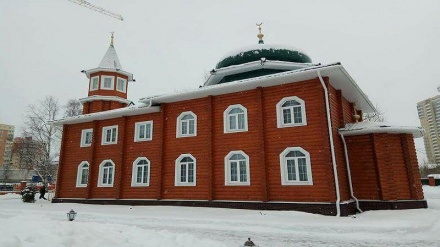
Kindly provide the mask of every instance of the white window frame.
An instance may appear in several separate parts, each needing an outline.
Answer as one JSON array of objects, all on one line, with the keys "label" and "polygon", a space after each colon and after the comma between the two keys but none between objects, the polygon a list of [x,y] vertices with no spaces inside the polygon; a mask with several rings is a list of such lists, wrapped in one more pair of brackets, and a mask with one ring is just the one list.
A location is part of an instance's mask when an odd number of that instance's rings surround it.
[{"label": "white window frame", "polygon": [[[77,174],[76,187],[87,187],[88,185],[89,180],[90,176],[90,164],[86,161],[82,161],[78,166]],[[83,184],[82,181],[82,176],[85,169],[84,166],[87,165],[88,174],[87,179],[87,183]]]},{"label": "white window frame", "polygon": [[[144,157],[139,157],[133,162],[132,171],[132,179],[131,186],[134,187],[148,187],[150,183],[150,170],[151,164],[148,158]],[[146,183],[138,183],[137,180],[137,174],[138,170],[137,167],[139,162],[141,161],[143,160],[147,161],[147,172],[148,174]]]},{"label": "white window frame", "polygon": [[[277,127],[280,128],[290,127],[303,126],[307,125],[307,121],[305,103],[303,100],[296,96],[289,96],[291,97],[286,97],[282,99],[278,102],[276,106],[277,120]],[[287,101],[291,101],[289,100],[294,100],[300,103],[302,118],[302,122],[300,123],[293,123],[295,122],[285,124],[284,121],[283,109],[282,105]],[[293,108],[291,112],[292,116],[292,121],[294,121],[293,118]]]},{"label": "white window frame", "polygon": [[[175,186],[196,186],[197,170],[197,161],[195,157],[190,154],[181,154],[175,161]],[[194,167],[193,182],[182,182],[180,181],[181,167],[181,162],[180,162],[184,157],[188,157],[191,158],[194,162]],[[186,169],[186,170],[188,174],[188,166]]]},{"label": "white window frame", "polygon": [[[83,129],[81,133],[81,138],[80,147],[90,147],[93,141],[93,129],[91,128],[89,129]],[[88,133],[91,133],[92,135],[91,139],[92,138],[90,143],[86,143],[86,137]]]},{"label": "white window frame", "polygon": [[[92,78],[91,76],[90,83],[90,91],[94,91],[99,89],[99,76],[93,76]],[[94,79],[97,79],[97,83],[95,88],[93,84]]]},{"label": "white window frame", "polygon": [[[98,182],[97,187],[113,187],[114,183],[115,170],[115,166],[114,162],[110,159],[108,159],[103,161],[102,161],[100,165],[99,166],[99,171]],[[104,166],[107,163],[111,163],[113,168],[112,173],[111,183],[103,183],[104,170],[105,169]]]},{"label": "white window frame", "polygon": [[[118,138],[118,125],[115,125],[111,126],[106,126],[102,128],[102,145],[108,145],[117,144]],[[106,140],[107,134],[107,130],[111,129],[115,128],[116,128],[115,141],[113,141],[107,142]],[[112,139],[112,135],[111,133],[110,139]]]},{"label": "white window frame", "polygon": [[[229,133],[244,132],[248,131],[248,115],[247,108],[240,104],[234,104],[236,105],[231,105],[225,110],[223,114],[224,126],[224,133]],[[244,118],[244,127],[243,129],[239,129],[238,126],[238,114],[230,114],[229,112],[235,108],[239,108],[239,109],[243,110]],[[237,124],[237,128],[235,129],[231,129],[230,126],[230,119],[231,115],[234,117],[236,117]]]},{"label": "white window frame", "polygon": [[[250,184],[250,161],[249,157],[246,153],[241,150],[230,151],[225,157],[224,160],[225,170],[224,168],[225,174],[225,185],[228,186],[249,186]],[[246,160],[246,164],[247,178],[245,182],[235,181],[231,181],[231,164],[230,158],[235,154],[240,154],[244,156]],[[237,172],[237,176],[240,177],[240,170],[238,166]]]},{"label": "white window frame", "polygon": [[[115,77],[113,76],[103,76],[105,75],[101,76],[101,84],[100,82],[101,86],[100,89],[105,90],[114,90],[115,86]],[[111,80],[111,87],[105,87],[105,80],[106,78],[110,78]]]},{"label": "white window frame", "polygon": [[[300,147],[288,147],[279,155],[280,159],[280,164],[281,184],[284,185],[313,185],[312,173],[311,166],[310,155],[307,151]],[[296,180],[288,180],[287,167],[287,162],[288,158],[285,156],[292,151],[299,151],[305,154],[306,163],[307,169],[308,181],[299,181],[299,179]],[[298,163],[299,162],[295,162],[296,172],[296,177],[299,178]]]},{"label": "white window frame", "polygon": [[[151,141],[153,136],[153,121],[145,121],[141,122],[136,122],[135,125],[135,129],[134,142]],[[145,127],[145,129],[147,129],[146,126],[149,125],[150,125],[149,137],[147,137],[147,132],[145,132],[146,134],[144,138],[140,138],[139,136],[140,132],[140,128],[143,124]]]},{"label": "white window frame", "polygon": [[[120,92],[126,93],[127,89],[127,80],[123,78],[119,77],[117,77],[116,82],[116,90]],[[123,85],[123,90],[119,90],[118,87],[119,83],[120,85],[120,80],[122,81],[124,86]]]},{"label": "white window frame", "polygon": [[[184,137],[188,137],[197,136],[197,115],[195,114],[191,111],[185,111],[187,112],[183,112],[177,117],[176,132],[176,137],[179,138]],[[183,121],[182,118],[188,114],[193,116],[194,118],[194,133],[190,134],[182,134],[182,125]],[[189,124],[188,126],[188,131],[189,129]]]}]

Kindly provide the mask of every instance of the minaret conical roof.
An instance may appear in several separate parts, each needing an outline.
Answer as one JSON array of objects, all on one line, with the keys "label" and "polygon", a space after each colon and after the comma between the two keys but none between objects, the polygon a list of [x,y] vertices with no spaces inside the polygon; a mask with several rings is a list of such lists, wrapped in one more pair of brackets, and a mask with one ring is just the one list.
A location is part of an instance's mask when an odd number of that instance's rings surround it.
[{"label": "minaret conical roof", "polygon": [[122,70],[122,67],[120,63],[115,49],[113,45],[114,44],[111,44],[108,49],[100,63],[98,67],[99,68],[114,69],[118,70]]},{"label": "minaret conical roof", "polygon": [[116,51],[114,47],[114,38],[113,33],[112,33],[110,45],[108,49],[100,63],[97,68],[81,71],[86,74],[87,78],[90,78],[91,74],[94,73],[102,71],[115,72],[119,73],[128,77],[128,81],[133,81],[133,74],[130,73],[123,70],[118,57]]}]

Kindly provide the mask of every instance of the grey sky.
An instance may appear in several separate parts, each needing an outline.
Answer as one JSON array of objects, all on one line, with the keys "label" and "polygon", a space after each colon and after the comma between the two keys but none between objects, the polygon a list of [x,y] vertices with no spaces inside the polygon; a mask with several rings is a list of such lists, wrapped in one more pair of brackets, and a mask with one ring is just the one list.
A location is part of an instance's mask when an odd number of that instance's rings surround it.
[{"label": "grey sky", "polygon": [[[50,94],[58,98],[63,105],[67,99],[86,97],[88,79],[79,71],[97,67],[109,45],[110,31],[115,31],[115,47],[124,70],[134,74],[136,82],[129,85],[128,97],[135,102],[142,97],[171,92],[175,90],[195,88],[204,83],[204,75],[213,68],[221,57],[231,50],[258,43],[256,22],[264,22],[263,29],[266,44],[285,44],[295,46],[306,52],[314,62],[327,63],[340,61],[374,104],[384,111],[388,121],[404,125],[420,125],[417,115],[416,102],[437,94],[436,89],[440,72],[438,60],[440,56],[440,1],[250,1],[223,0],[219,1],[142,1],[88,0],[92,3],[122,15],[126,20],[120,21],[98,13],[65,0],[40,1],[0,0],[0,122],[21,127],[26,106]],[[422,148],[420,139],[417,143],[418,150]]]}]

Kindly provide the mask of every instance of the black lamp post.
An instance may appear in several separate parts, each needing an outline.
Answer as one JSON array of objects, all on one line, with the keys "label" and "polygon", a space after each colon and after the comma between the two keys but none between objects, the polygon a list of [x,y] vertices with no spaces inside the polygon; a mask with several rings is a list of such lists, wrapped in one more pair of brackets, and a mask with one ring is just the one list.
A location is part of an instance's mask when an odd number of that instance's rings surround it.
[{"label": "black lamp post", "polygon": [[77,213],[72,209],[67,213],[67,217],[69,221],[73,221],[75,218]]}]

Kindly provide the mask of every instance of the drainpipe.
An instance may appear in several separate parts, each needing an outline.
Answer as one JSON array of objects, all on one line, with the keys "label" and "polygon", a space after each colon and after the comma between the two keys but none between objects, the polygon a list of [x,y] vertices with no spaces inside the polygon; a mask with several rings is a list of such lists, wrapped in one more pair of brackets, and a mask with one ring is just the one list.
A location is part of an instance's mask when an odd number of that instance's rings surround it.
[{"label": "drainpipe", "polygon": [[327,122],[329,135],[332,160],[333,169],[336,194],[336,208],[337,212],[336,216],[340,217],[340,195],[339,182],[338,177],[336,160],[335,156],[334,143],[332,130],[332,126],[330,112],[329,104],[328,91],[323,79],[321,75],[319,70],[318,69],[317,74],[319,79],[324,90],[326,107]]},{"label": "drainpipe", "polygon": [[354,199],[356,203],[356,207],[358,211],[358,212],[362,213],[363,212],[360,208],[358,199],[354,196],[353,186],[352,185],[351,170],[350,168],[348,155],[347,148],[345,140],[343,133],[340,133],[344,147],[345,158],[346,162],[348,178],[350,190],[350,194],[353,199]]}]

